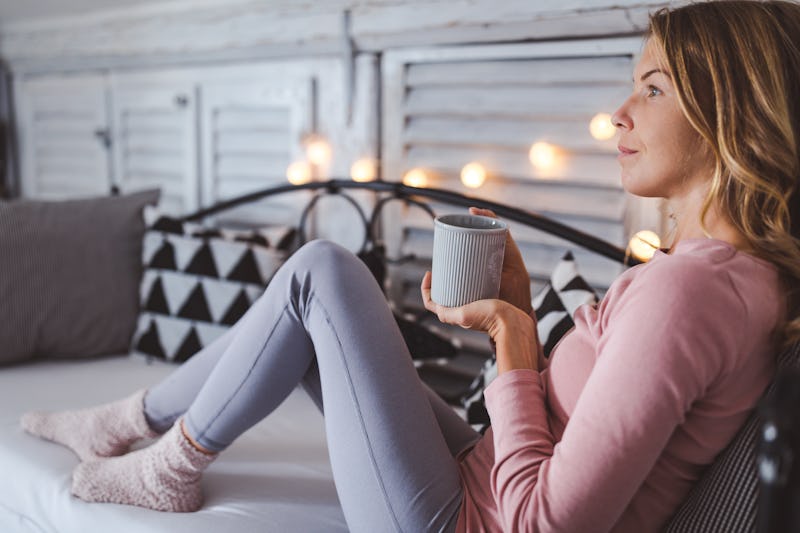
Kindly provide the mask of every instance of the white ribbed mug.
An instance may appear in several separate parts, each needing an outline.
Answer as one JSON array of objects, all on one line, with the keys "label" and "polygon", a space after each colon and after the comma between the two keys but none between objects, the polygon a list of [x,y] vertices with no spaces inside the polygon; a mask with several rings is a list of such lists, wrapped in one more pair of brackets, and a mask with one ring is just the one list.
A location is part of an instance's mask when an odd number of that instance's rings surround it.
[{"label": "white ribbed mug", "polygon": [[507,230],[506,223],[494,218],[467,214],[451,214],[437,217],[434,221],[434,237],[432,263],[431,299],[438,304],[450,307],[460,306],[477,300],[498,297]]}]

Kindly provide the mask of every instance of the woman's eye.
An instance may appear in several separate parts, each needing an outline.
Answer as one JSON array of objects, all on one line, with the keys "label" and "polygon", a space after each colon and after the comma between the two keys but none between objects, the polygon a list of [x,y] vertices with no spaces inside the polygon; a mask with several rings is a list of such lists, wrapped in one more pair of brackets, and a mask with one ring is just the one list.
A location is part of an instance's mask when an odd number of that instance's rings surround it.
[{"label": "woman's eye", "polygon": [[661,90],[654,86],[650,85],[647,89],[647,96],[650,97],[659,96],[657,95],[663,94]]}]

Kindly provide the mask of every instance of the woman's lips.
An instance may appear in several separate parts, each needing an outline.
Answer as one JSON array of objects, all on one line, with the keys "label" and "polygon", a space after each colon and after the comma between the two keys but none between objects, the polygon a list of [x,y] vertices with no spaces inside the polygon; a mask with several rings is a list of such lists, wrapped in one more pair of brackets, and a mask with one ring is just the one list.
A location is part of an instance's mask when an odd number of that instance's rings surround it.
[{"label": "woman's lips", "polygon": [[618,145],[619,155],[618,153],[618,158],[624,158],[635,154],[639,152],[636,150],[631,149],[621,145]]}]

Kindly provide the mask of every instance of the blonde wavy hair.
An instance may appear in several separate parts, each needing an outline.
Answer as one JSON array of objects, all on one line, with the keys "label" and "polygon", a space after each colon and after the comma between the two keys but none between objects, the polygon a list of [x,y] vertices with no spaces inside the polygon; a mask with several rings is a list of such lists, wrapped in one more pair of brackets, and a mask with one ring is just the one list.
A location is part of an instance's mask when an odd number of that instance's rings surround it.
[{"label": "blonde wavy hair", "polygon": [[753,254],[778,266],[787,294],[787,320],[779,326],[776,335],[784,347],[800,341],[800,154],[800,5],[787,1],[717,0],[670,9],[664,8],[651,15],[647,37],[657,47],[670,70],[684,114],[707,143],[715,158],[716,166],[710,189],[702,210],[701,224],[712,205],[729,219],[746,238]]}]

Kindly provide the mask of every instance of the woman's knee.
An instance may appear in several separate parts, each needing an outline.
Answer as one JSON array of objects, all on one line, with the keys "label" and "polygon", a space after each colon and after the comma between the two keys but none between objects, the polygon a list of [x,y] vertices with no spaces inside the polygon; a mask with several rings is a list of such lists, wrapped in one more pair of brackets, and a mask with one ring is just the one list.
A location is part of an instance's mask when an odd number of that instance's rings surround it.
[{"label": "woman's knee", "polygon": [[372,277],[367,267],[354,253],[336,243],[325,240],[314,240],[304,245],[294,253],[285,266],[296,278],[303,278],[307,275],[313,280],[333,283],[356,283],[363,278],[371,279]]},{"label": "woman's knee", "polygon": [[[307,302],[312,295],[332,308],[350,303],[357,307],[362,307],[373,301],[379,300],[385,304],[385,296],[366,266],[355,254],[338,244],[323,240],[315,240],[304,245],[293,254],[276,276],[278,290],[288,290],[289,299],[298,305],[298,309],[305,306],[300,302]],[[271,293],[272,282],[264,294]]]},{"label": "woman's knee", "polygon": [[333,242],[325,240],[319,239],[307,243],[297,250],[292,256],[290,260],[295,263],[297,267],[304,266],[309,269],[316,267],[322,267],[327,269],[338,266],[348,266],[361,262],[351,251]]}]

